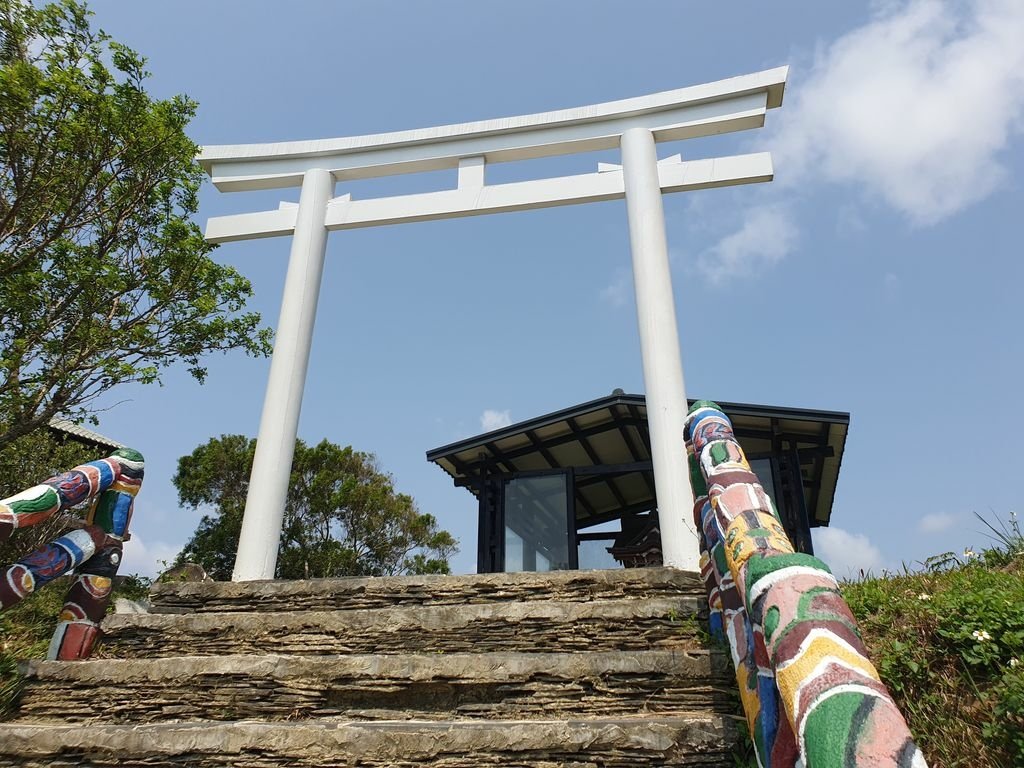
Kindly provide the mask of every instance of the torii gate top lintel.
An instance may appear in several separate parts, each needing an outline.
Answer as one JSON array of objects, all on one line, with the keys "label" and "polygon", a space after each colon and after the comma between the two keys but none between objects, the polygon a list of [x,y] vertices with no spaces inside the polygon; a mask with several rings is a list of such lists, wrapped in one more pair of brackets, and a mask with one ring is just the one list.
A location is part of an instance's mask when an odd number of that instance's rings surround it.
[{"label": "torii gate top lintel", "polygon": [[198,160],[220,191],[245,191],[300,186],[305,171],[314,167],[330,170],[336,181],[458,167],[461,158],[483,155],[487,162],[500,162],[598,150],[617,147],[621,134],[630,127],[642,126],[652,130],[657,141],[685,139],[763,126],[765,110],[781,106],[789,67],[785,66],[719,81],[615,101],[555,111],[442,126],[351,137],[267,143],[203,146]]}]

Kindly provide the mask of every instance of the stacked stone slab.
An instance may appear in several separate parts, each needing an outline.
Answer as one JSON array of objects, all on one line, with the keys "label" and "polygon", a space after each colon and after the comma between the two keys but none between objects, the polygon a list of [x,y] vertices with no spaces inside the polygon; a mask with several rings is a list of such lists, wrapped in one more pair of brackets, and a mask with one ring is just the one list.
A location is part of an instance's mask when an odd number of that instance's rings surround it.
[{"label": "stacked stone slab", "polygon": [[32,662],[25,668],[25,688],[15,720],[0,725],[0,766],[107,766],[263,768],[273,766],[432,766],[455,768],[486,765],[588,768],[630,766],[729,766],[737,739],[731,678],[724,655],[703,643],[697,619],[705,599],[697,574],[659,569],[274,582],[156,584],[150,613],[108,616],[98,658],[82,662]]}]

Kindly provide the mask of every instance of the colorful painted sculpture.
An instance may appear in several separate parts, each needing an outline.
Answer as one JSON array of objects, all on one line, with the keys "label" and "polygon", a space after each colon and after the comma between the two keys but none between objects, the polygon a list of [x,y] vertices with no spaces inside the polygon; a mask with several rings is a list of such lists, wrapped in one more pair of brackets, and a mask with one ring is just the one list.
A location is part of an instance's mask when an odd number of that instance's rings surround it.
[{"label": "colorful painted sculpture", "polygon": [[868,658],[855,622],[827,565],[813,556],[795,552],[771,501],[748,464],[727,417],[715,403],[701,400],[690,409],[685,434],[695,497],[695,518],[702,535],[702,573],[708,594],[712,632],[724,635],[730,646],[744,709],[760,765],[769,768],[792,768],[799,759],[806,768],[927,768],[902,716]]},{"label": "colorful painted sculpture", "polygon": [[14,564],[0,569],[0,611],[4,610],[54,579],[74,571],[75,579],[69,591],[48,654],[49,658],[70,660],[88,657],[99,635],[99,627],[106,610],[132,514],[134,501],[143,480],[144,462],[142,454],[130,449],[120,449],[108,458],[82,465],[14,496],[0,501],[0,541],[7,540],[16,529],[30,526],[92,500],[82,526],[63,535]]}]

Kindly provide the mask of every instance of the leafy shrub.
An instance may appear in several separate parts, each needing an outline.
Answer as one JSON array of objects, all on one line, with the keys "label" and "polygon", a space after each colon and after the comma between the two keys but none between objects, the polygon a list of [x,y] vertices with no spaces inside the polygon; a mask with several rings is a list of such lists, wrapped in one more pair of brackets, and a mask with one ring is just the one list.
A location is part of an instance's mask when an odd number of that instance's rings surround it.
[{"label": "leafy shrub", "polygon": [[965,568],[954,581],[963,588],[946,590],[939,594],[934,602],[937,618],[936,635],[943,639],[948,651],[958,654],[964,662],[972,667],[984,667],[987,673],[991,673],[1009,662],[1010,658],[1024,655],[1024,580],[1014,574],[999,570],[991,570],[982,562]]}]

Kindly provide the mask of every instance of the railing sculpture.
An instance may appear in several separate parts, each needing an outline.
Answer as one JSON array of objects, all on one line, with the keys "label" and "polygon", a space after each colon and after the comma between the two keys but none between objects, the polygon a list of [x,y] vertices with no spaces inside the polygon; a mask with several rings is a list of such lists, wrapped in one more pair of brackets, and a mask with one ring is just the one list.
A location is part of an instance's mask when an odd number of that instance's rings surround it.
[{"label": "railing sculpture", "polygon": [[903,718],[868,658],[854,619],[827,565],[813,556],[795,552],[772,503],[749,466],[728,418],[715,403],[700,400],[691,408],[686,421],[685,437],[695,498],[694,518],[702,537],[701,573],[708,593],[711,633],[727,640],[733,658],[741,699],[759,764],[765,768],[792,768],[799,759],[805,768],[928,768]]},{"label": "railing sculpture", "polygon": [[143,455],[131,449],[121,449],[105,459],[84,464],[18,494],[0,501],[0,542],[8,539],[16,529],[37,524],[57,514],[91,501],[82,526],[65,534],[12,565],[0,568],[0,611],[7,609],[47,583],[74,570],[76,576],[68,592],[47,658],[66,660],[84,659],[89,656],[99,634],[99,625],[106,611],[132,514],[134,499],[141,485],[144,472]]}]

